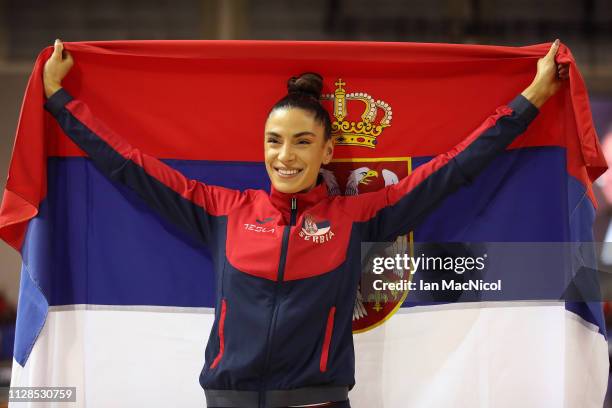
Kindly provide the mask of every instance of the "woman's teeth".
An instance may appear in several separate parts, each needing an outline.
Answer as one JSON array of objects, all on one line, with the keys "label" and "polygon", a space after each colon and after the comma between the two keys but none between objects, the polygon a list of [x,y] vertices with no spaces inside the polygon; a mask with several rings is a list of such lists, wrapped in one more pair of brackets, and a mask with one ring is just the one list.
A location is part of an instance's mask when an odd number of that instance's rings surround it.
[{"label": "woman's teeth", "polygon": [[279,169],[281,168],[277,169],[278,173],[282,176],[291,176],[295,175],[301,171],[302,170],[296,169],[290,169],[292,170],[286,169]]}]

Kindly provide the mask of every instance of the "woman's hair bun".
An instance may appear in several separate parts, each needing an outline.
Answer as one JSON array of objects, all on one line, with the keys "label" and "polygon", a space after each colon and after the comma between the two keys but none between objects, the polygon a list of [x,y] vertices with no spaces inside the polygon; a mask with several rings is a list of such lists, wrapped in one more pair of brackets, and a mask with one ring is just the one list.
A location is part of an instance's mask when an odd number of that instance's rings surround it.
[{"label": "woman's hair bun", "polygon": [[304,72],[297,77],[293,76],[288,80],[287,84],[288,94],[305,94],[313,97],[317,99],[320,99],[323,86],[323,78],[320,74],[312,72]]}]

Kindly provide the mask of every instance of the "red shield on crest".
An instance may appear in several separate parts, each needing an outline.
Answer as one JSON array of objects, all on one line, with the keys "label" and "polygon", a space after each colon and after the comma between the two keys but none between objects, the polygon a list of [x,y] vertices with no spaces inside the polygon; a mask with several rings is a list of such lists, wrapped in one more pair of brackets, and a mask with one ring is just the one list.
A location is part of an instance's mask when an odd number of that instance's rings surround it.
[{"label": "red shield on crest", "polygon": [[[378,190],[387,186],[397,183],[411,172],[411,161],[408,156],[398,158],[365,158],[335,159],[329,164],[323,167],[321,171],[331,194],[350,195],[356,195]],[[371,290],[373,279],[379,279],[390,282],[396,282],[401,279],[410,279],[409,273],[405,271],[387,271],[380,275],[368,274],[366,265],[357,293],[356,301],[353,316],[353,333],[360,333],[371,329],[381,324],[394,314],[406,298],[408,291],[375,291]],[[390,250],[398,254],[403,251],[412,253],[412,233],[406,236],[399,237]],[[380,254],[367,254],[367,259],[376,256],[390,256],[381,252]],[[369,289],[361,291],[361,287]]]}]

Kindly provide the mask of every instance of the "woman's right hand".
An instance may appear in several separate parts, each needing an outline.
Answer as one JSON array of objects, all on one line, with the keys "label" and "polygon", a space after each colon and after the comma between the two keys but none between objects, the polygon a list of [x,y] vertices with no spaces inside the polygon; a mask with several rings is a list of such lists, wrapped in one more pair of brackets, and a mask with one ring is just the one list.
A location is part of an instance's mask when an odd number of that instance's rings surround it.
[{"label": "woman's right hand", "polygon": [[68,51],[64,51],[62,42],[60,39],[56,39],[54,45],[54,50],[52,54],[45,64],[43,71],[43,81],[45,94],[47,98],[61,88],[61,82],[73,66],[74,61],[71,55]]}]

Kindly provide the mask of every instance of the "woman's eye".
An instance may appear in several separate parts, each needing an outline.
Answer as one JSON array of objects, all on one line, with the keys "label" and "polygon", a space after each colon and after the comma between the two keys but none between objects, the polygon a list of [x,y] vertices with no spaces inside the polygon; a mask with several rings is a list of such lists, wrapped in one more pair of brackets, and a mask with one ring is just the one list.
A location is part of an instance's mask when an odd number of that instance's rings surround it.
[{"label": "woman's eye", "polygon": [[271,138],[266,141],[269,143],[278,143],[278,140],[273,138]]},{"label": "woman's eye", "polygon": [[312,143],[308,140],[302,140],[298,141],[298,144],[308,144]]}]

